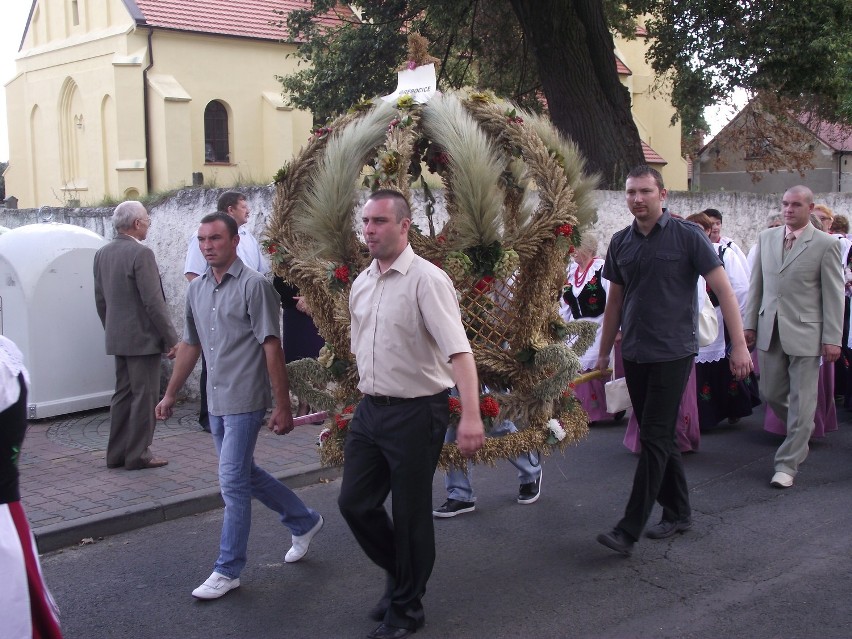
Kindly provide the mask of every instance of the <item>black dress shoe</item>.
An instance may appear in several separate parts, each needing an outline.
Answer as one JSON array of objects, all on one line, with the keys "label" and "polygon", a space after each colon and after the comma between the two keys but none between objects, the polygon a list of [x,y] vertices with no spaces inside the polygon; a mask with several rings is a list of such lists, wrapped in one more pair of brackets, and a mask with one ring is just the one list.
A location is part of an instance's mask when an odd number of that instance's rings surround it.
[{"label": "black dress shoe", "polygon": [[392,626],[390,626],[383,623],[373,631],[367,635],[367,639],[402,639],[411,636],[415,631],[411,629]]},{"label": "black dress shoe", "polygon": [[108,469],[114,469],[123,467],[125,465],[123,461],[122,462],[114,463],[107,463],[106,465]]},{"label": "black dress shoe", "polygon": [[168,461],[166,460],[153,458],[136,466],[129,466],[125,465],[126,470],[137,470],[159,468],[168,465]]},{"label": "black dress shoe", "polygon": [[692,528],[692,519],[676,520],[677,521],[663,519],[657,524],[646,531],[646,536],[651,539],[662,539],[667,538],[679,532],[685,532]]},{"label": "black dress shoe", "polygon": [[603,545],[625,556],[630,556],[635,542],[623,531],[619,528],[615,528],[610,532],[598,535],[597,541]]}]

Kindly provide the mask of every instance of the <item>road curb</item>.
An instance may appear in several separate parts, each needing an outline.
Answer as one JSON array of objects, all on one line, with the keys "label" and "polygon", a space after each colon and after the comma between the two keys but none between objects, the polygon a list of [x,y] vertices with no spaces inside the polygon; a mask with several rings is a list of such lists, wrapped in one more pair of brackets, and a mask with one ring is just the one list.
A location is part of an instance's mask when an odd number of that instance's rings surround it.
[{"label": "road curb", "polygon": [[[39,553],[50,552],[78,544],[84,539],[109,536],[151,525],[219,508],[223,505],[218,487],[195,491],[164,499],[137,504],[125,509],[117,509],[86,517],[32,529]],[[342,467],[323,467],[317,462],[296,472],[288,471],[272,474],[293,489],[300,488],[318,483],[324,479],[333,480],[342,476]]]}]

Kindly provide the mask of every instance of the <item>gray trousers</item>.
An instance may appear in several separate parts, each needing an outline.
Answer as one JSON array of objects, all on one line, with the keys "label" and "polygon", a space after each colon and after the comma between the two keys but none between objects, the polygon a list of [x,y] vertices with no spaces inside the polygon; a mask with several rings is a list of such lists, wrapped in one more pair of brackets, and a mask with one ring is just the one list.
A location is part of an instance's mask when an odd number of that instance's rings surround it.
[{"label": "gray trousers", "polygon": [[820,356],[793,356],[785,353],[779,339],[777,327],[774,328],[768,351],[759,351],[760,376],[760,390],[765,400],[779,419],[787,425],[787,436],[775,455],[775,471],[796,475],[798,467],[806,458],[809,450],[808,443],[815,427],[814,420],[817,402]]},{"label": "gray trousers", "polygon": [[110,405],[110,432],[106,456],[106,465],[115,467],[123,465],[130,470],[144,465],[153,457],[149,449],[153,439],[155,423],[155,408],[158,400],[160,384],[160,369],[161,353],[151,355],[131,356],[115,356],[116,386]]}]

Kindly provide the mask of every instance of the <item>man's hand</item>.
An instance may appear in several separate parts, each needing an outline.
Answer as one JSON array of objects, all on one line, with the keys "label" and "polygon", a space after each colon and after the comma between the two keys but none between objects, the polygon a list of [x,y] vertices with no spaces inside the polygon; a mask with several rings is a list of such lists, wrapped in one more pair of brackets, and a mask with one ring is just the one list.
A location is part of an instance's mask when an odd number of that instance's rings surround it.
[{"label": "man's hand", "polygon": [[175,403],[175,397],[167,393],[157,405],[155,409],[155,418],[161,420],[165,420],[172,416],[173,411],[172,410]]},{"label": "man's hand", "polygon": [[[741,344],[733,347],[729,356],[729,365],[732,376],[738,381],[745,379],[753,370],[753,362],[747,347]],[[747,333],[750,331],[744,331]]]},{"label": "man's hand", "polygon": [[840,356],[841,352],[841,347],[836,345],[827,344],[823,344],[822,349],[822,356],[825,362],[832,363],[838,360]]},{"label": "man's hand", "polygon": [[749,350],[753,350],[755,346],[756,342],[756,330],[747,329],[743,331],[743,332],[746,345]]},{"label": "man's hand", "polygon": [[178,348],[178,344],[176,344],[168,350],[168,352],[164,355],[170,360],[174,360],[177,354]]},{"label": "man's hand", "polygon": [[478,411],[478,405],[471,410],[465,411],[463,405],[463,411],[458,425],[456,431],[456,443],[462,455],[466,457],[471,457],[483,446],[485,438],[484,431],[484,426]]},{"label": "man's hand", "polygon": [[599,355],[594,368],[595,370],[606,371],[609,367],[610,359],[609,355]]},{"label": "man's hand", "polygon": [[278,435],[287,434],[291,432],[294,428],[292,412],[290,406],[276,406],[271,413],[267,426],[271,431]]}]

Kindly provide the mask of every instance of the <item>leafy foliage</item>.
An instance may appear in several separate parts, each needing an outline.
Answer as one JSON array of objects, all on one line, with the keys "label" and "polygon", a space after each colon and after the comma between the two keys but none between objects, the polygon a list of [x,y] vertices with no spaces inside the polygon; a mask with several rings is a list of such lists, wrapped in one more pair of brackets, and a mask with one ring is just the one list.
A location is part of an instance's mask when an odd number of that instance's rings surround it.
[{"label": "leafy foliage", "polygon": [[806,2],[780,3],[775,0],[685,0],[676,1],[635,2],[636,8],[648,11],[652,16],[646,23],[649,35],[654,38],[649,55],[654,69],[659,73],[672,73],[674,82],[673,101],[688,134],[702,126],[699,115],[705,106],[728,99],[735,89],[745,89],[752,97],[759,92],[776,95],[781,101],[764,101],[764,109],[780,108],[813,113],[827,120],[852,122],[852,4],[847,0],[810,0]]},{"label": "leafy foliage", "polygon": [[[537,0],[533,4],[512,0],[364,0],[354,3],[364,22],[344,21],[328,27],[314,19],[336,8],[333,0],[313,0],[311,9],[293,12],[283,19],[292,38],[304,41],[298,56],[312,65],[280,79],[295,106],[312,110],[320,121],[364,98],[386,93],[395,85],[395,68],[405,57],[407,32],[418,31],[429,40],[431,53],[440,59],[438,85],[443,90],[468,86],[491,90],[532,111],[543,112],[545,94],[554,122],[561,132],[577,141],[595,170],[607,172],[591,143],[583,138],[583,129],[601,138],[600,124],[617,131],[622,146],[629,149],[635,140],[629,126],[629,101],[620,101],[609,83],[615,72],[609,69],[612,44],[607,32],[593,29],[600,14],[610,30],[629,38],[636,37],[636,27],[643,22],[650,40],[649,60],[659,77],[671,81],[671,99],[681,123],[686,154],[695,154],[708,127],[703,115],[705,107],[729,100],[735,89],[776,94],[788,109],[815,114],[830,121],[852,123],[852,3],[848,0],[812,0],[787,4],[772,0]],[[589,59],[595,74],[566,73],[565,65],[552,52],[558,41],[580,68]],[[544,29],[533,30],[523,14],[552,17]],[[590,95],[599,110],[575,101],[578,95]],[[604,183],[616,183],[619,176],[604,174]],[[615,151],[602,152],[603,161],[615,159]],[[572,111],[584,111],[575,116],[563,113],[568,102]],[[585,51],[586,61],[576,57]],[[603,91],[592,90],[599,83]]]},{"label": "leafy foliage", "polygon": [[291,38],[303,41],[298,55],[302,60],[314,64],[291,75],[278,78],[295,106],[312,110],[319,121],[324,121],[359,101],[388,92],[395,85],[397,66],[406,57],[407,33],[415,30],[429,40],[432,53],[440,54],[438,85],[444,89],[457,89],[467,86],[485,86],[527,108],[542,111],[537,73],[531,53],[509,4],[504,0],[485,1],[475,0],[436,0],[424,1],[376,0],[353,3],[361,10],[361,23],[344,19],[332,27],[317,21],[317,17],[334,10],[336,3],[329,0],[313,0],[313,8],[291,12],[280,24],[286,26]]},{"label": "leafy foliage", "polygon": [[5,199],[5,178],[2,176],[8,166],[8,162],[0,162],[0,203]]}]

